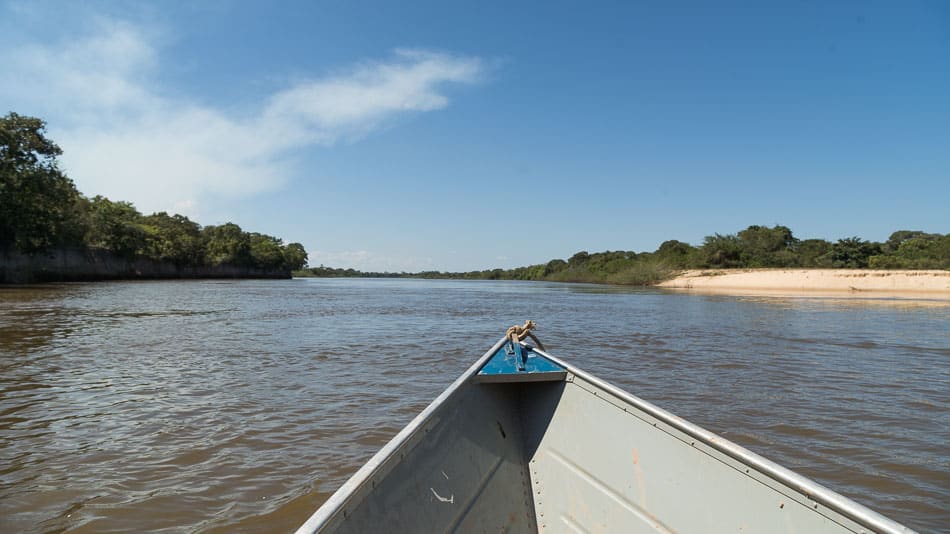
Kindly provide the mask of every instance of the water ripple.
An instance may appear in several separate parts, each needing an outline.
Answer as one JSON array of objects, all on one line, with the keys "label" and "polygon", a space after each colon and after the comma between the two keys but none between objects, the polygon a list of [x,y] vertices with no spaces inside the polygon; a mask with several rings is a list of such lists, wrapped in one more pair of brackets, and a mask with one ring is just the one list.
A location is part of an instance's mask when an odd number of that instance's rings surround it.
[{"label": "water ripple", "polygon": [[655,291],[565,284],[396,280],[298,280],[290,281],[213,281],[70,284],[0,290],[0,532],[267,531],[292,529],[502,334],[505,327],[531,317],[541,324],[539,334],[554,353],[637,394],[924,532],[950,525],[950,468],[946,446],[950,441],[950,313],[949,307],[894,305],[814,299],[742,298],[672,294]]}]

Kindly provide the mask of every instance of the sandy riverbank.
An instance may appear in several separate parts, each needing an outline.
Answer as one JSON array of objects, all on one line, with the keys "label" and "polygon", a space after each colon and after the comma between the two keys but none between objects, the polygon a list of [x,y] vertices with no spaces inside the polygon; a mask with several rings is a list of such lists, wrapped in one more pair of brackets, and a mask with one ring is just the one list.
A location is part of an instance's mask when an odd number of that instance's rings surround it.
[{"label": "sandy riverbank", "polygon": [[936,270],[915,271],[905,270],[808,269],[708,269],[684,271],[674,278],[660,283],[658,287],[706,292],[747,294],[760,293],[812,294],[817,293],[851,294],[855,296],[890,295],[920,298],[950,299],[950,271]]}]

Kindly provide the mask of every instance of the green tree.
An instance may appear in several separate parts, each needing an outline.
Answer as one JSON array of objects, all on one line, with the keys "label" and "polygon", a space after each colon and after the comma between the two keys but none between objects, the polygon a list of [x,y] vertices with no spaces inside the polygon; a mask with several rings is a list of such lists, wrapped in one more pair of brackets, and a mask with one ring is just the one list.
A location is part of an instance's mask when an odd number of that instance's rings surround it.
[{"label": "green tree", "polygon": [[68,244],[79,239],[83,232],[77,206],[81,198],[73,183],[58,167],[57,158],[63,151],[45,136],[45,123],[37,118],[22,116],[12,112],[0,119],[0,250],[14,249],[27,253],[41,251],[53,245]]},{"label": "green tree", "polygon": [[742,265],[746,267],[783,267],[795,265],[796,261],[793,249],[797,242],[789,228],[784,226],[778,225],[772,228],[754,225],[738,233],[738,241],[741,248],[740,256]]},{"label": "green tree", "polygon": [[564,270],[569,265],[564,260],[560,259],[553,259],[546,264],[544,268],[544,277]]},{"label": "green tree", "polygon": [[931,269],[950,269],[950,235],[928,234],[921,232],[915,232],[913,236],[905,236],[894,251],[892,239],[884,247],[885,254],[876,255],[869,258],[869,267],[876,268]]},{"label": "green tree", "polygon": [[741,266],[741,256],[742,248],[737,236],[733,235],[721,235],[717,233],[712,236],[708,236],[704,238],[704,243],[701,248],[701,254],[703,265],[711,267],[737,267]]},{"label": "green tree", "polygon": [[816,267],[830,267],[831,263],[830,254],[833,247],[832,243],[822,239],[809,239],[800,241],[796,249],[799,265],[803,267],[815,268]]},{"label": "green tree", "polygon": [[204,264],[205,247],[200,226],[186,217],[178,214],[169,216],[166,212],[160,212],[144,217],[143,222],[149,235],[147,254],[155,260],[172,262],[178,265],[196,266]]},{"label": "green tree", "polygon": [[252,264],[252,259],[250,249],[250,237],[236,224],[230,223],[217,226],[207,226],[202,231],[202,236],[206,244],[206,260],[210,265],[231,264],[242,266],[248,266]]},{"label": "green tree", "polygon": [[571,267],[576,267],[585,263],[590,259],[590,254],[586,251],[581,251],[576,253],[568,259],[568,265]]},{"label": "green tree", "polygon": [[254,266],[263,269],[276,269],[282,267],[284,263],[284,259],[281,240],[270,236],[258,233],[248,233],[250,255]]},{"label": "green tree", "polygon": [[96,196],[91,201],[89,207],[89,227],[86,241],[91,247],[103,248],[126,258],[131,259],[139,255],[147,255],[150,243],[154,236],[154,232],[145,224],[145,220],[140,212],[129,202],[114,202],[102,196]]},{"label": "green tree", "polygon": [[694,260],[697,250],[696,248],[686,243],[676,240],[669,240],[662,243],[654,254],[658,260],[669,268],[676,269],[688,268]]},{"label": "green tree", "polygon": [[881,245],[877,243],[866,241],[858,237],[851,237],[849,238],[841,239],[833,245],[830,255],[832,266],[836,268],[867,268],[870,257],[881,253]]},{"label": "green tree", "polygon": [[882,249],[885,254],[892,254],[897,252],[903,242],[920,237],[936,239],[941,236],[938,234],[928,234],[922,231],[899,230],[892,233],[887,241],[882,245]]},{"label": "green tree", "polygon": [[295,242],[285,245],[282,250],[283,262],[285,267],[291,270],[298,270],[303,268],[307,265],[308,255],[303,245]]}]

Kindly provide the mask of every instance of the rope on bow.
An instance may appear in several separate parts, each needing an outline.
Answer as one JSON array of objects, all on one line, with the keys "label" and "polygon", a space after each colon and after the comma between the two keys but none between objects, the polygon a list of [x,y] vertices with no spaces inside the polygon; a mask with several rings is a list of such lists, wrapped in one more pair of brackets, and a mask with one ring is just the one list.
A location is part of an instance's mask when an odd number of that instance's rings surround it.
[{"label": "rope on bow", "polygon": [[518,343],[527,338],[529,338],[533,340],[541,350],[545,350],[543,345],[540,341],[530,330],[536,328],[537,324],[531,320],[526,320],[523,326],[515,325],[507,329],[506,334],[506,338],[513,344]]}]

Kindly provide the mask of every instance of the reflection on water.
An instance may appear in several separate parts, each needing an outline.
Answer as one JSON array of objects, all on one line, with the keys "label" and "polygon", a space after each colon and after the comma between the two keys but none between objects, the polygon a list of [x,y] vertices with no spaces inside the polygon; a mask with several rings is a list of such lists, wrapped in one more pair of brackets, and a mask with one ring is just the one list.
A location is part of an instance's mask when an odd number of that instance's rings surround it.
[{"label": "reflection on water", "polygon": [[906,305],[914,307],[925,306],[935,306],[939,307],[950,306],[950,294],[944,291],[933,292],[922,290],[890,290],[886,289],[862,290],[806,289],[808,290],[752,288],[702,287],[698,288],[665,288],[668,292],[699,296],[711,296],[718,295],[733,297],[767,298],[777,300],[789,299],[794,300],[817,300],[836,301],[842,304],[852,303],[860,305],[869,304],[880,304],[888,306],[899,306]]},{"label": "reflection on water", "polygon": [[137,282],[56,285],[0,290],[0,532],[195,531],[280,531],[295,528],[352,473],[501,335],[506,327],[532,317],[542,325],[539,334],[555,354],[915,528],[929,532],[950,525],[950,453],[950,307],[891,300],[706,296],[638,289],[541,283],[339,279],[333,280]]}]

